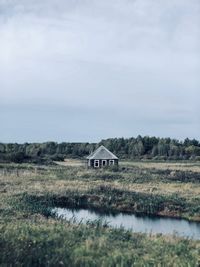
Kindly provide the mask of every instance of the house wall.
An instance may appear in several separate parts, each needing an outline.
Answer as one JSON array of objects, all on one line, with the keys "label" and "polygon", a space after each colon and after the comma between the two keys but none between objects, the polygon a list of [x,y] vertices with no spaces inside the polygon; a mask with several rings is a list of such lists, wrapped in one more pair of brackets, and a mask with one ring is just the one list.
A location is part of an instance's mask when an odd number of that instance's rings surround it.
[{"label": "house wall", "polygon": [[113,165],[110,165],[110,161],[109,159],[103,160],[99,159],[101,160],[97,160],[99,161],[99,167],[95,167],[95,161],[93,158],[92,160],[88,160],[88,167],[96,168],[100,168],[110,166],[118,166],[118,159],[114,159],[113,162],[114,162]]}]

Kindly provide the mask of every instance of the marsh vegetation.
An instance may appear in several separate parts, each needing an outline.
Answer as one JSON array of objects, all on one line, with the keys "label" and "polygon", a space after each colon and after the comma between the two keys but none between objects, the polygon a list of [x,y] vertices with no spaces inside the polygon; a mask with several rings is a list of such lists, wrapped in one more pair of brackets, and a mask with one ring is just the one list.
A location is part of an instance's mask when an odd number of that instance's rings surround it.
[{"label": "marsh vegetation", "polygon": [[176,236],[133,233],[124,229],[113,229],[99,221],[82,224],[73,220],[66,221],[57,218],[50,207],[69,207],[92,208],[98,211],[119,212],[177,217],[200,222],[200,165],[196,163],[162,163],[158,164],[143,162],[133,162],[129,161],[121,164],[118,170],[107,169],[101,170],[91,170],[79,165],[73,166],[66,166],[54,165],[48,166],[28,164],[0,164],[0,245],[2,249],[0,253],[0,264],[18,266],[90,266],[130,266],[134,264],[138,266],[154,266],[158,265],[171,266],[199,266],[200,241],[185,239]]}]

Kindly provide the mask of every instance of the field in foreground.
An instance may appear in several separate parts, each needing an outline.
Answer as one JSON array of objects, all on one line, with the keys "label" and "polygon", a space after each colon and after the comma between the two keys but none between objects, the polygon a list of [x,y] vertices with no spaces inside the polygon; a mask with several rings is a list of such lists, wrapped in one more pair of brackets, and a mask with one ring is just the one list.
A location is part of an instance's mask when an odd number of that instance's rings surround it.
[{"label": "field in foreground", "polygon": [[124,162],[118,170],[88,170],[78,164],[65,166],[45,166],[6,164],[0,166],[0,240],[0,265],[23,266],[129,266],[197,266],[200,262],[200,241],[195,241],[179,238],[175,236],[149,235],[134,233],[120,229],[113,229],[106,227],[99,222],[82,225],[73,221],[67,222],[54,218],[51,214],[49,207],[54,206],[92,207],[100,210],[133,212],[154,215],[180,217],[200,221],[200,165],[195,163],[158,163]]}]

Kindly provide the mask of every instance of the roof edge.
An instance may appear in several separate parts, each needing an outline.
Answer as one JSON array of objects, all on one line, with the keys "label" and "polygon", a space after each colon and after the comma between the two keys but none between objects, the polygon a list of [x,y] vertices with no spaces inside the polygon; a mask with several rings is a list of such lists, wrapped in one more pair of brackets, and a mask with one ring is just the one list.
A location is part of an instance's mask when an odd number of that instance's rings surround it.
[{"label": "roof edge", "polygon": [[106,153],[109,153],[113,159],[120,159],[105,147],[105,146],[102,145],[99,147],[88,156],[87,155],[86,159],[94,159],[95,158],[95,154],[97,154],[102,148],[108,152]]}]

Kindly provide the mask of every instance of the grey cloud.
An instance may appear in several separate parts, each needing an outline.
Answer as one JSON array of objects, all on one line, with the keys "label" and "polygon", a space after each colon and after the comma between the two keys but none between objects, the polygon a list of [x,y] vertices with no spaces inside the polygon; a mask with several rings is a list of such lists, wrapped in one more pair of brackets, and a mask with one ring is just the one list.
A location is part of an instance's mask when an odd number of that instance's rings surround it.
[{"label": "grey cloud", "polygon": [[[14,141],[18,142],[22,142],[55,140],[60,142],[65,141],[72,141],[70,142],[81,141],[94,142],[98,141],[102,138],[113,137],[119,137],[123,136],[127,137],[142,134],[154,135],[156,133],[161,136],[167,136],[183,138],[190,137],[192,138],[199,130],[195,121],[190,119],[190,114],[185,112],[171,116],[170,112],[162,113],[157,113],[156,110],[150,110],[132,111],[132,113],[124,111],[114,111],[108,108],[103,110],[87,108],[76,108],[63,106],[41,105],[28,106],[28,105],[8,105],[0,108],[0,120],[7,122],[1,130],[1,137],[0,141],[5,141],[9,142],[13,141],[13,133],[15,137]],[[163,131],[166,133],[163,135]],[[32,139],[30,141],[30,135]]]},{"label": "grey cloud", "polygon": [[[62,138],[82,140],[99,138],[109,136],[128,136],[138,134],[171,135],[175,137],[192,136],[199,138],[199,116],[200,80],[199,76],[200,66],[199,56],[200,32],[199,22],[200,4],[198,0],[176,0],[172,1],[150,0],[108,0],[75,0],[66,1],[46,0],[42,1],[36,0],[0,0],[0,109],[5,122],[1,139],[6,141],[6,132],[12,133],[8,140],[19,138],[22,127],[30,140],[47,138],[56,139]],[[31,133],[32,127],[30,121],[41,123],[39,112],[33,112],[31,108],[43,104],[46,111],[47,102],[50,106],[46,112],[42,121],[46,122],[49,135],[44,131],[35,131],[34,137]],[[12,122],[15,116],[19,118],[18,125],[12,126],[12,132],[8,128],[8,121]],[[68,132],[59,118],[65,119],[71,127]],[[88,128],[94,136],[87,136]],[[23,112],[14,105],[21,105]],[[105,115],[104,111],[108,114],[116,114],[116,118],[111,115]],[[58,107],[63,107],[63,114]],[[90,121],[94,122],[91,127]]]}]

